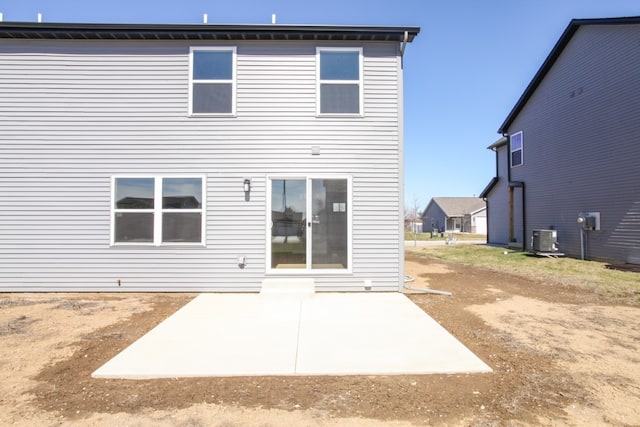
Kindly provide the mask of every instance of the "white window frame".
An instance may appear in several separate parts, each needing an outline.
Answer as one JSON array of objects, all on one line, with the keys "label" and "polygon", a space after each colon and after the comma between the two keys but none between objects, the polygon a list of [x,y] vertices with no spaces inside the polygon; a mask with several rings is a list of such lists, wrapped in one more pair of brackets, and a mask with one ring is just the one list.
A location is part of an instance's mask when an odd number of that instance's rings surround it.
[{"label": "white window frame", "polygon": [[[275,174],[266,176],[267,188],[267,197],[266,210],[267,210],[265,243],[266,245],[266,275],[351,275],[353,270],[353,188],[353,180],[351,175],[337,174],[315,174],[311,175],[289,174]],[[271,202],[272,198],[271,181],[280,179],[295,179],[306,180],[306,188],[307,196],[311,195],[313,179],[342,179],[347,180],[347,251],[348,249],[347,257],[348,267],[345,269],[312,269],[311,264],[310,257],[307,261],[308,266],[303,269],[277,269],[271,267],[271,244],[272,222]],[[312,254],[312,239],[307,239],[306,253],[309,258]],[[307,197],[307,212],[311,212],[312,204],[311,197]],[[305,226],[305,233],[310,231]]]},{"label": "white window frame", "polygon": [[[346,116],[355,117],[364,117],[364,82],[363,74],[364,70],[363,63],[363,47],[316,47],[316,112],[317,116],[327,117],[328,116],[337,116],[342,117]],[[359,113],[321,113],[321,84],[324,83],[337,85],[342,84],[348,85],[358,84],[359,90]],[[321,52],[357,52],[359,59],[359,80],[321,80],[320,76],[321,64]]]},{"label": "white window frame", "polygon": [[[233,46],[218,47],[202,46],[190,46],[189,63],[189,83],[188,110],[189,116],[196,117],[232,117],[236,116],[237,85],[237,47]],[[195,83],[214,84],[227,84],[231,83],[232,90],[231,112],[225,113],[209,113],[193,112],[193,88]],[[193,79],[194,65],[194,52],[198,51],[223,51],[232,52],[232,79]]]},{"label": "white window frame", "polygon": [[[522,166],[524,163],[524,158],[523,153],[524,155],[523,147],[524,149],[523,130],[515,133],[510,136],[509,149],[509,163],[512,168]],[[520,148],[517,149],[513,149],[511,141],[515,136],[519,135],[520,143]],[[520,163],[513,165],[513,155],[516,151],[520,151]]]},{"label": "white window frame", "polygon": [[[207,180],[205,175],[181,175],[116,175],[111,177],[110,238],[111,246],[205,246],[206,238],[206,184]],[[202,195],[201,208],[197,209],[163,209],[162,204],[163,179],[180,178],[200,179],[202,187]],[[123,178],[142,178],[154,180],[154,209],[116,209],[116,179],[121,179]],[[164,213],[201,213],[201,242],[162,242],[162,222]],[[154,221],[153,242],[117,242],[115,239],[115,217],[116,213],[153,213]]]}]

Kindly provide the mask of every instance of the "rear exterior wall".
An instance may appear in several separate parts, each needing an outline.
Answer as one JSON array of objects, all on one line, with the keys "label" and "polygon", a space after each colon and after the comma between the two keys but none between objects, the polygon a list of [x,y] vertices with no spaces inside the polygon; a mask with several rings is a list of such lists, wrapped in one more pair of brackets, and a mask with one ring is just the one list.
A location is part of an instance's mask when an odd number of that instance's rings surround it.
[{"label": "rear exterior wall", "polygon": [[[229,42],[221,43],[149,41],[0,41],[0,291],[23,291],[145,291],[257,291],[266,274],[267,220],[267,176],[281,174],[302,175],[341,174],[352,178],[352,271],[344,274],[325,274],[314,278],[319,289],[361,290],[368,279],[374,290],[398,290],[402,280],[401,203],[401,71],[398,43]],[[111,177],[131,174],[167,175],[191,174],[206,176],[206,238],[203,246],[110,246]],[[193,46],[237,46],[237,113],[235,117],[188,117],[189,49]],[[316,51],[317,47],[363,47],[364,61],[364,115],[358,118],[316,116]],[[251,179],[251,197],[246,199],[241,185],[246,178]],[[246,268],[238,268],[238,256],[246,256]],[[320,147],[320,155],[310,154],[313,146]]]}]

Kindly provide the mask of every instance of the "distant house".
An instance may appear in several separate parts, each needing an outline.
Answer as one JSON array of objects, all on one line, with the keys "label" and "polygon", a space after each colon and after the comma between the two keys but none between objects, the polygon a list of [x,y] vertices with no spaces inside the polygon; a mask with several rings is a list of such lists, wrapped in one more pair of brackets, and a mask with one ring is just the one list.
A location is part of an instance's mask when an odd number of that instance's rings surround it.
[{"label": "distant house", "polygon": [[403,287],[403,54],[420,30],[416,27],[293,25],[123,24],[0,22],[0,291],[258,291],[265,280],[298,279],[313,280],[318,290],[397,290]]},{"label": "distant house", "polygon": [[422,228],[424,232],[435,230],[442,232],[464,232],[480,234],[486,234],[486,205],[483,199],[476,197],[435,197],[430,200],[422,215]]},{"label": "distant house", "polygon": [[503,137],[487,148],[496,152],[496,175],[480,196],[487,199],[488,215],[488,242],[531,249],[532,230],[556,230],[560,251],[572,256],[640,264],[640,47],[640,17],[625,18],[572,20],[543,64],[499,129]]}]

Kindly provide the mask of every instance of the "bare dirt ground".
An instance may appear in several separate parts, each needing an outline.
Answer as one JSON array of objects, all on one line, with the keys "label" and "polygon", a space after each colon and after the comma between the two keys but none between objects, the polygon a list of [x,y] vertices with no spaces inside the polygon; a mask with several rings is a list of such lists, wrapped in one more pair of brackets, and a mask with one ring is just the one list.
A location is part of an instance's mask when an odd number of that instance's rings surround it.
[{"label": "bare dirt ground", "polygon": [[92,372],[195,296],[184,294],[0,294],[0,425],[165,426],[400,426],[423,425],[491,426],[640,425],[640,307],[615,303],[587,290],[534,281],[407,254],[406,273],[415,278],[414,286],[453,291],[452,297],[413,293],[409,297],[493,368],[494,373],[463,375],[309,377],[257,377],[155,380],[135,381],[91,379]]}]

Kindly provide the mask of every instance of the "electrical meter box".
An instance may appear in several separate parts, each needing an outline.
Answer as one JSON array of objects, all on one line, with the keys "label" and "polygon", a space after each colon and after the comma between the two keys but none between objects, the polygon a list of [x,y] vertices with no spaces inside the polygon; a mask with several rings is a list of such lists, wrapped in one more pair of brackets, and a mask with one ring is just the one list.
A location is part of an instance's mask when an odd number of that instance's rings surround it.
[{"label": "electrical meter box", "polygon": [[600,230],[600,212],[583,212],[578,215],[577,221],[580,227],[584,230],[593,231]]}]

